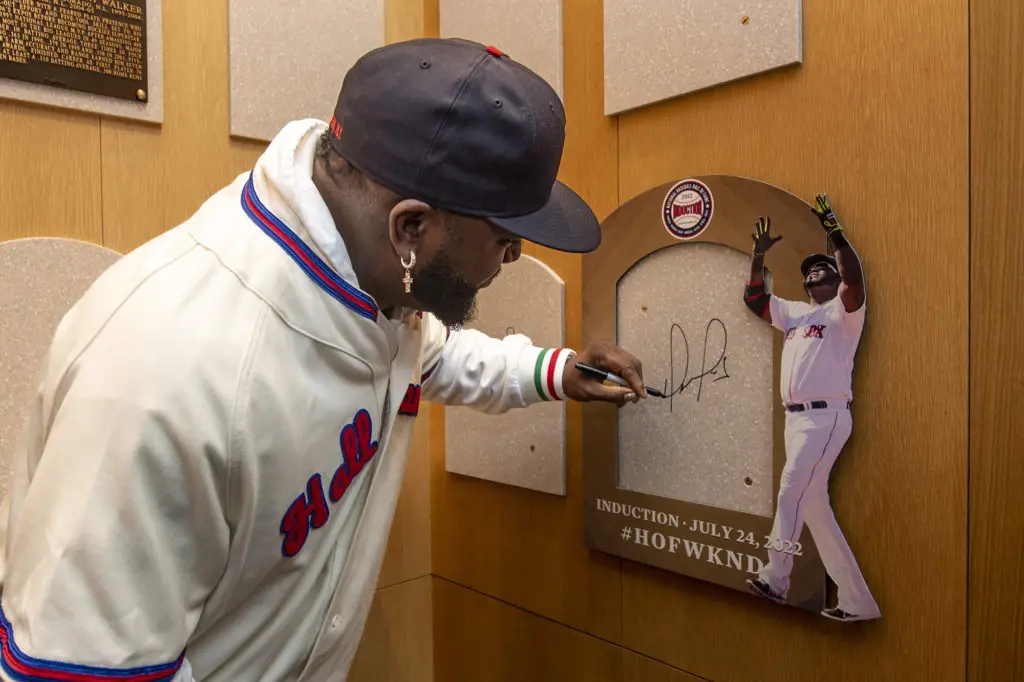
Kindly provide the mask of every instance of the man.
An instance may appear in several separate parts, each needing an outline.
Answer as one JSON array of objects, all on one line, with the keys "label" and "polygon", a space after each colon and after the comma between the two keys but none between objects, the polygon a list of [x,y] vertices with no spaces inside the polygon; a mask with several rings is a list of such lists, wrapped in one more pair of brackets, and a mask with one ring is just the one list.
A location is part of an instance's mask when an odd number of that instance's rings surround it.
[{"label": "man", "polygon": [[[458,40],[417,40],[379,49],[364,56],[347,74],[331,124],[310,120],[292,122],[275,138],[254,168],[208,200],[191,219],[134,251],[105,273],[61,322],[43,369],[11,493],[0,516],[0,637],[5,680],[335,681],[345,679],[368,613],[401,482],[414,418],[421,398],[496,414],[545,400],[634,402],[644,396],[640,362],[609,343],[595,343],[581,353],[536,347],[522,335],[496,339],[460,327],[472,317],[476,293],[519,257],[522,239],[566,251],[589,252],[600,244],[599,222],[583,201],[555,179],[564,143],[565,115],[556,93],[541,78],[493,48]],[[606,386],[572,369],[577,357],[621,374],[632,388]]]},{"label": "man", "polygon": [[785,300],[767,292],[764,281],[764,254],[781,238],[770,234],[770,219],[762,216],[756,225],[750,280],[745,293],[745,303],[754,312],[785,334],[781,364],[781,395],[786,411],[785,443],[786,456],[768,550],[769,561],[756,579],[746,580],[753,593],[783,603],[787,597],[794,552],[805,523],[819,551],[824,567],[838,587],[838,604],[821,612],[824,616],[844,622],[880,618],[880,612],[830,508],[828,485],[831,469],[852,431],[852,371],[865,320],[866,294],[861,262],[833,213],[828,196],[817,195],[815,212],[833,246],[835,258],[820,253],[806,257],[800,267],[808,302]]}]

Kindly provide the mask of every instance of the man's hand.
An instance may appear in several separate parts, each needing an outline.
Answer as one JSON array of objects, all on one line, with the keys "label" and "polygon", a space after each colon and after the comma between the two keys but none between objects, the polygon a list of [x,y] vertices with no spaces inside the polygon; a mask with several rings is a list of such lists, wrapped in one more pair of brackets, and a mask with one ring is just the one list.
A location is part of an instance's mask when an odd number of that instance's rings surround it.
[{"label": "man's hand", "polygon": [[755,226],[755,231],[752,236],[754,240],[753,255],[764,255],[774,244],[782,239],[781,235],[773,238],[770,232],[770,217],[760,216]]},{"label": "man's hand", "polygon": [[828,194],[816,194],[816,206],[811,209],[821,223],[827,234],[831,235],[834,231],[841,231],[842,229],[833,211]]},{"label": "man's hand", "polygon": [[811,209],[821,223],[827,234],[827,239],[832,245],[837,262],[841,282],[839,286],[839,297],[848,312],[856,311],[864,304],[865,296],[864,276],[859,257],[845,235],[845,231],[835,216],[828,194],[816,194],[816,206]]},{"label": "man's hand", "polygon": [[[569,399],[581,402],[596,401],[612,402],[621,406],[629,402],[635,402],[648,396],[643,383],[641,362],[626,351],[608,342],[600,341],[588,345],[583,351],[566,362],[562,379],[562,390]],[[600,368],[621,377],[629,383],[629,387],[608,385],[574,368],[577,361]]]}]

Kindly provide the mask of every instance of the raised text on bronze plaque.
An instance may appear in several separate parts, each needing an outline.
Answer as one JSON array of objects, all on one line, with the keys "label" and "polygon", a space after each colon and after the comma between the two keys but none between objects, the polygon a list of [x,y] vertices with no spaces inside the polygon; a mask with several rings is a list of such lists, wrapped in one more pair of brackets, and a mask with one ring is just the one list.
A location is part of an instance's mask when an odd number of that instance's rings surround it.
[{"label": "raised text on bronze plaque", "polygon": [[146,100],[148,89],[145,0],[0,0],[0,77],[48,85],[123,99]]}]

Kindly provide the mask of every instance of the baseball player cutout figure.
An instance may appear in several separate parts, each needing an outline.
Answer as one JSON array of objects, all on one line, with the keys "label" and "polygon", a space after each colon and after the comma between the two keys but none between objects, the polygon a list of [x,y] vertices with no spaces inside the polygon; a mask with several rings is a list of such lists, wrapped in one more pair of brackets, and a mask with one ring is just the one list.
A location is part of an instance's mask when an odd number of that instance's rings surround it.
[{"label": "baseball player cutout figure", "polygon": [[834,249],[835,257],[814,253],[803,260],[800,269],[808,301],[787,301],[767,292],[764,280],[764,254],[783,237],[770,234],[770,218],[760,217],[756,225],[750,279],[744,295],[747,307],[785,334],[781,363],[781,398],[786,410],[785,440],[786,461],[782,474],[768,550],[769,560],[757,578],[746,580],[751,592],[781,603],[786,599],[795,548],[805,524],[811,533],[827,573],[837,585],[838,605],[821,611],[824,616],[844,622],[880,618],[880,611],[831,510],[828,487],[831,469],[852,432],[852,371],[865,320],[866,298],[864,277],[859,257],[847,239],[832,210],[828,196],[817,195],[814,209]]},{"label": "baseball player cutout figure", "polygon": [[[421,398],[496,414],[548,400],[602,400],[622,405],[645,397],[639,361],[610,342],[593,342],[577,356],[569,349],[536,347],[522,334],[496,339],[463,327],[472,318],[477,292],[520,255],[523,239],[563,251],[590,252],[601,242],[599,221],[583,200],[557,180],[567,124],[559,97],[545,81],[495,48],[461,40],[422,39],[386,46],[364,55],[346,74],[332,121],[296,120],[281,130],[252,169],[209,198],[191,218],[126,255],[101,276],[59,324],[39,378],[11,489],[0,511],[0,679],[11,681],[232,682],[337,682],[346,678],[368,614],[405,468],[407,450]],[[572,368],[578,358],[626,377],[630,387],[608,386]]]}]

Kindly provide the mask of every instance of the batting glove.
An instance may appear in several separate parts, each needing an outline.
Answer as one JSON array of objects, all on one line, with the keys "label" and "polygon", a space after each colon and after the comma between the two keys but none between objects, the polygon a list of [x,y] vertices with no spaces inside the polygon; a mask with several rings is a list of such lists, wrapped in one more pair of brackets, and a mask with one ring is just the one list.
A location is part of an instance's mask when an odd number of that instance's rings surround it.
[{"label": "batting glove", "polygon": [[831,206],[830,200],[827,194],[818,194],[816,197],[816,206],[811,209],[821,223],[827,234],[831,235],[835,232],[843,230],[837,219]]},{"label": "batting glove", "polygon": [[770,217],[761,216],[755,224],[755,231],[752,237],[754,241],[753,250],[753,256],[762,255],[768,251],[774,244],[782,239],[782,236],[773,237],[770,233]]}]

